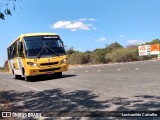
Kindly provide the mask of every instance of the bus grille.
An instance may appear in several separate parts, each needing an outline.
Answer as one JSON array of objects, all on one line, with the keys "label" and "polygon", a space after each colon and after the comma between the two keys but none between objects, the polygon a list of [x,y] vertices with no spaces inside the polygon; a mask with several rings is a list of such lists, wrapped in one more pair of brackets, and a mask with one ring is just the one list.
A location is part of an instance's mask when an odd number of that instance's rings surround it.
[{"label": "bus grille", "polygon": [[53,68],[49,69],[39,70],[39,72],[44,72],[56,70],[60,70],[60,68]]},{"label": "bus grille", "polygon": [[57,62],[51,62],[49,63],[43,63],[39,64],[42,66],[55,65],[59,63]]}]

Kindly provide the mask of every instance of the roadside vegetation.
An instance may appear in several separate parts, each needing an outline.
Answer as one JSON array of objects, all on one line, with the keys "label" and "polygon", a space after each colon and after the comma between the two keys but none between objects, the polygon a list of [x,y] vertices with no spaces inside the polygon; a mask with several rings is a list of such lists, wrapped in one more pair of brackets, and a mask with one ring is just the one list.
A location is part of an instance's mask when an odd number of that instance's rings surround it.
[{"label": "roadside vegetation", "polygon": [[4,67],[0,67],[0,72],[4,72]]},{"label": "roadside vegetation", "polygon": [[[81,52],[79,51],[73,49],[75,48],[72,47],[67,50],[67,52],[69,64],[74,64],[72,65],[79,64],[104,64],[108,63],[123,62],[130,62],[134,61],[149,60],[155,58],[157,58],[157,55],[147,56],[139,56],[138,51],[138,45],[130,45],[126,47],[123,47],[120,43],[116,42],[113,43],[109,45],[104,48],[94,49],[96,50],[90,51]],[[155,39],[150,42],[144,43],[147,44],[160,44],[160,40],[159,39]]]}]

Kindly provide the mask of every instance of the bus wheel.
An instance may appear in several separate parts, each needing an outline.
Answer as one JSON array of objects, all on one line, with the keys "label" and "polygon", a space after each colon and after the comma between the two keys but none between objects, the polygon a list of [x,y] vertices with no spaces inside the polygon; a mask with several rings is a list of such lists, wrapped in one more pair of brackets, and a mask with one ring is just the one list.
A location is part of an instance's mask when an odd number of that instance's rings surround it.
[{"label": "bus wheel", "polygon": [[24,78],[26,82],[31,81],[31,77],[29,76],[25,76]]},{"label": "bus wheel", "polygon": [[18,79],[18,75],[14,74],[14,70],[12,69],[13,78],[16,79]]},{"label": "bus wheel", "polygon": [[13,74],[14,78],[15,79],[19,79],[21,77],[18,75]]},{"label": "bus wheel", "polygon": [[57,72],[59,73],[55,73],[55,76],[58,78],[62,78],[62,72]]}]

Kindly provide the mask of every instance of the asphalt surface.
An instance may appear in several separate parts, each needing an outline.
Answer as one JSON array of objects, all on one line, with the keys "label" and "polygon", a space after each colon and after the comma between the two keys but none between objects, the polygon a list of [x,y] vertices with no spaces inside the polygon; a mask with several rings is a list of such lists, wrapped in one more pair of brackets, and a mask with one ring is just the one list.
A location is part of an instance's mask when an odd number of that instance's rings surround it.
[{"label": "asphalt surface", "polygon": [[151,60],[153,61],[148,61],[125,63],[110,64],[100,65],[93,65],[74,67],[69,68],[69,71],[63,73],[63,78],[56,79],[51,76],[42,76],[33,78],[32,82],[26,82],[22,79],[18,80],[13,79],[12,75],[5,73],[0,73],[0,102],[5,104],[7,100],[12,106],[10,109],[20,111],[55,111],[62,110],[69,111],[76,110],[74,111],[80,110],[85,111],[89,110],[108,111],[160,111],[160,60]]}]

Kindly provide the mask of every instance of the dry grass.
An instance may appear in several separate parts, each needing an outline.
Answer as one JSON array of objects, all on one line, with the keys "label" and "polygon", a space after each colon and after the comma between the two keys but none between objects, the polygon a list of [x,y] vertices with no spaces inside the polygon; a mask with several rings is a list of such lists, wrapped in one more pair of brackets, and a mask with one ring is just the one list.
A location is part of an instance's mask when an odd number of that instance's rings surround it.
[{"label": "dry grass", "polygon": [[0,68],[0,72],[9,72],[3,68]]}]

